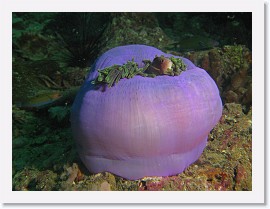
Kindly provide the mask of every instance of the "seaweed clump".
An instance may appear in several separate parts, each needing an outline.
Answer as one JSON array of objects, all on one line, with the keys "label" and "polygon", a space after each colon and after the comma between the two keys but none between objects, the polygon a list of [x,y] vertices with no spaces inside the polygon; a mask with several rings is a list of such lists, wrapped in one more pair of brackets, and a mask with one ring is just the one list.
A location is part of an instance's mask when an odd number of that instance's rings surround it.
[{"label": "seaweed clump", "polygon": [[[71,136],[71,131],[68,120],[69,116],[69,111],[67,106],[64,114],[63,112],[63,108],[55,108],[43,113],[43,117],[41,112],[36,112],[36,113],[19,109],[15,105],[12,108],[12,130],[13,136],[12,143],[13,153],[12,151],[13,169],[13,173],[15,174],[25,168],[36,168],[41,170],[53,168],[55,166],[60,166],[67,162],[71,162],[76,158],[75,155],[74,142]],[[47,116],[49,111],[49,117]]]},{"label": "seaweed clump", "polygon": [[[110,67],[106,68],[102,70],[98,70],[99,74],[97,78],[93,81],[92,80],[92,84],[108,84],[108,87],[110,87],[114,84],[116,84],[118,83],[120,79],[127,78],[131,78],[135,76],[136,75],[140,75],[144,76],[146,74],[142,73],[147,69],[145,67],[143,68],[138,68],[138,64],[132,60],[133,61],[129,61],[125,64],[121,66],[122,65],[114,65]],[[149,66],[147,65],[145,66],[147,67]]]},{"label": "seaweed clump", "polygon": [[121,65],[114,65],[106,68],[102,70],[98,70],[99,74],[96,79],[91,82],[95,85],[106,84],[110,87],[118,83],[120,79],[126,78],[129,79],[137,75],[145,77],[155,77],[159,75],[163,75],[176,76],[180,75],[181,72],[186,70],[186,66],[182,60],[183,59],[173,57],[167,58],[162,55],[160,56],[156,56],[152,62],[149,60],[143,60],[144,66],[145,67],[139,68],[137,63],[133,59],[125,64]]}]

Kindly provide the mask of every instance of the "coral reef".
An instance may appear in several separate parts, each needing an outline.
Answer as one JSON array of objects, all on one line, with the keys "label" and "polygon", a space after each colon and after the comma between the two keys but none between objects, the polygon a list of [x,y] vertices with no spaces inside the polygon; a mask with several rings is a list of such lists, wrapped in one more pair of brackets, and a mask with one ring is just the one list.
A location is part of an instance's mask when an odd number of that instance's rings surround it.
[{"label": "coral reef", "polygon": [[104,37],[109,37],[108,44],[104,47],[103,52],[104,52],[114,47],[123,45],[132,44],[143,44],[158,47],[156,48],[164,49],[169,44],[173,41],[169,38],[167,36],[159,26],[155,16],[153,13],[112,13],[112,23],[104,33]]},{"label": "coral reef", "polygon": [[24,168],[23,170],[15,174],[13,178],[13,189],[17,191],[52,191],[56,189],[57,181],[57,174],[50,170],[41,171],[37,169]]},{"label": "coral reef", "polygon": [[219,123],[212,131],[209,136],[208,144],[201,157],[192,165],[181,174],[176,176],[161,178],[152,178],[140,180],[139,190],[163,190],[202,191],[206,190],[223,191],[231,190],[244,191],[248,191],[252,190],[251,179],[252,160],[251,151],[252,147],[251,136],[251,110],[246,116],[242,111],[242,107],[238,104],[229,103],[225,105],[223,115]]},{"label": "coral reef", "polygon": [[252,54],[249,49],[242,45],[236,45],[232,46],[225,46],[221,48],[215,48],[210,50],[197,52],[179,53],[183,56],[187,57],[197,65],[201,67],[207,71],[216,82],[220,90],[220,92],[224,102],[233,103],[231,102],[239,103],[243,104],[248,110],[252,103],[252,74],[251,70],[252,62]]},{"label": "coral reef", "polygon": [[[76,157],[64,160],[68,163],[59,163],[55,162],[52,164],[53,170],[49,165],[48,169],[43,170],[29,167],[25,165],[20,169],[14,171],[13,184],[13,190],[103,190],[140,191],[144,190],[161,191],[173,191],[177,190],[186,191],[196,191],[213,190],[226,191],[230,190],[243,191],[251,191],[252,187],[251,183],[252,159],[251,148],[252,150],[251,132],[252,128],[251,115],[251,109],[248,114],[244,114],[240,104],[229,103],[225,105],[223,115],[219,123],[212,131],[209,136],[208,144],[201,157],[181,174],[175,176],[165,177],[146,177],[142,179],[134,181],[130,181],[106,172],[97,174],[89,174],[84,166],[80,163],[74,163],[77,161]],[[40,144],[38,150],[47,149],[46,144]],[[21,148],[16,147],[15,152],[19,149],[27,150],[22,145]],[[59,145],[53,143],[54,147]],[[56,158],[62,155],[59,154]]]},{"label": "coral reef", "polygon": [[[101,53],[116,46],[130,44],[145,44],[154,46],[165,51],[188,58],[197,65],[205,69],[217,83],[220,90],[224,106],[224,112],[219,124],[211,131],[207,145],[201,157],[180,175],[165,177],[147,177],[134,181],[129,181],[109,173],[90,174],[79,159],[76,150],[71,134],[69,119],[69,107],[73,100],[72,96],[53,107],[50,103],[45,109],[27,108],[22,110],[21,104],[35,104],[36,101],[47,102],[49,96],[67,91],[74,87],[82,85],[90,67],[80,67],[81,65],[70,67],[71,63],[80,62],[82,57],[77,57],[74,62],[68,63],[69,52],[66,44],[73,44],[70,42],[63,44],[63,38],[66,43],[78,30],[71,30],[68,36],[55,30],[52,24],[58,13],[13,13],[12,20],[12,35],[13,39],[12,62],[13,66],[12,77],[13,92],[12,123],[13,139],[12,188],[17,191],[88,190],[103,191],[108,190],[127,191],[158,190],[162,191],[219,190],[248,191],[252,190],[252,148],[251,144],[252,124],[252,111],[251,62],[252,58],[251,45],[251,15],[246,13],[214,13],[210,14],[178,13],[111,13],[108,24],[102,32],[103,45],[99,45],[97,54],[93,57],[92,61]],[[181,47],[186,47],[189,51],[182,52]],[[219,48],[211,48],[216,46],[218,40]],[[220,25],[218,21],[225,23]]]}]

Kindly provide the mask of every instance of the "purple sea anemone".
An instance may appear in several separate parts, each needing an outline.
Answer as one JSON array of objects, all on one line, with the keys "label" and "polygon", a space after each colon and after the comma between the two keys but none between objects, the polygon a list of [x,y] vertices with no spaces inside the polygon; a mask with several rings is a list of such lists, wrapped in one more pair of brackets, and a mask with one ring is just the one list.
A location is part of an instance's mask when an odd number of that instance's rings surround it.
[{"label": "purple sea anemone", "polygon": [[173,57],[153,47],[142,45],[128,45],[114,48],[108,51],[98,58],[76,98],[72,108],[71,119],[73,134],[77,144],[79,156],[90,172],[95,173],[107,171],[128,179],[137,179],[147,176],[168,176],[180,173],[192,163],[198,159],[206,145],[208,133],[216,124],[222,115],[222,104],[216,84],[206,71],[197,67],[187,59],[181,58],[188,68],[178,76],[161,75],[153,78],[137,75],[130,79],[124,78],[110,88],[98,88],[92,82],[98,75],[98,71],[116,64],[120,66],[133,59],[141,67],[145,66],[143,60],[154,60],[155,56]]}]

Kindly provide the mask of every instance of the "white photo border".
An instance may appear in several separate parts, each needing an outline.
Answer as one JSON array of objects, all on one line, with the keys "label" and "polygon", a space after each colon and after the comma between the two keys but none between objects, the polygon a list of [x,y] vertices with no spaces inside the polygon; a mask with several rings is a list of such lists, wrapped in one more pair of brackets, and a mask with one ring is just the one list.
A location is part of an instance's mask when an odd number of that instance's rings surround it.
[{"label": "white photo border", "polygon": [[[0,38],[1,70],[0,82],[2,95],[1,122],[3,134],[0,147],[1,159],[1,202],[8,203],[265,203],[265,190],[264,186],[265,182],[265,153],[264,145],[265,141],[264,106],[264,36],[264,0],[228,0],[224,1],[212,0],[168,0],[164,1],[158,0],[154,1],[138,0],[134,1],[128,0],[102,0],[94,1],[78,0],[74,1],[64,0],[11,0],[7,1],[1,0],[0,16],[1,24]],[[172,191],[138,192],[132,191],[128,192],[118,191],[61,191],[39,192],[12,191],[12,92],[12,12],[124,12],[122,11],[137,12],[252,12],[252,87],[253,91],[252,96],[252,163],[252,191]]]}]

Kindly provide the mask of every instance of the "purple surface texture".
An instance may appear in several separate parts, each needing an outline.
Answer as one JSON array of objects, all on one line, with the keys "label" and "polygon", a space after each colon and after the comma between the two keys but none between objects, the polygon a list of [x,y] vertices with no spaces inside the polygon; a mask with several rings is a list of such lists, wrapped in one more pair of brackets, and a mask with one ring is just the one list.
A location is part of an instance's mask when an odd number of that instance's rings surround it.
[{"label": "purple surface texture", "polygon": [[75,100],[71,112],[71,122],[73,134],[77,144],[79,156],[90,172],[95,173],[107,171],[128,179],[134,180],[147,176],[168,176],[180,173],[191,164],[198,159],[206,145],[209,132],[218,122],[222,114],[222,104],[216,84],[206,71],[197,67],[187,59],[182,58],[188,69],[177,76],[170,76],[164,75],[153,78],[148,77],[136,76],[130,79],[122,79],[114,86],[104,90],[98,89],[90,82],[98,76],[97,70],[106,68],[115,64],[124,64],[133,58],[141,68],[145,64],[141,61],[146,59],[153,60],[156,55],[170,57],[174,55],[164,53],[153,47],[142,45],[128,45],[114,48],[106,52],[96,61]]}]

